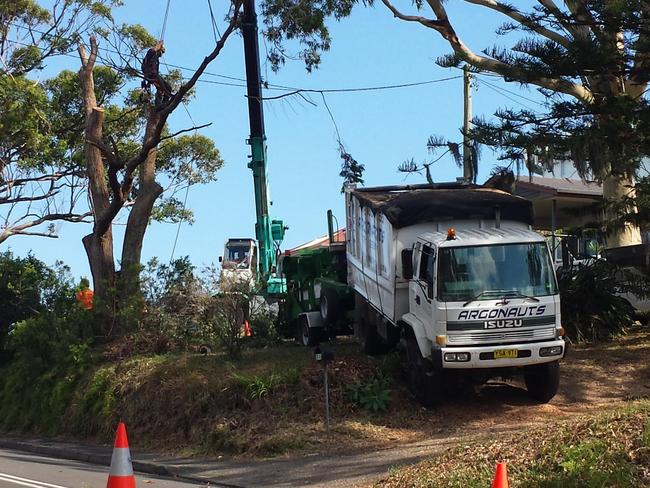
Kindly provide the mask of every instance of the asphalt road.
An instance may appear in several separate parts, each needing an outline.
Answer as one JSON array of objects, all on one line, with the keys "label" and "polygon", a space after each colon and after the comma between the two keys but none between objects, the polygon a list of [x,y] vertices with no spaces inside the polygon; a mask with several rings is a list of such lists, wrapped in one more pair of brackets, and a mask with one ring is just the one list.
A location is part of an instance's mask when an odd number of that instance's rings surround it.
[{"label": "asphalt road", "polygon": [[[18,488],[22,487],[41,488],[105,488],[108,476],[108,468],[86,464],[74,461],[62,460],[6,450],[0,450],[0,488]],[[138,487],[167,488],[195,488],[200,485],[183,482],[177,482],[136,473],[136,483]]]}]

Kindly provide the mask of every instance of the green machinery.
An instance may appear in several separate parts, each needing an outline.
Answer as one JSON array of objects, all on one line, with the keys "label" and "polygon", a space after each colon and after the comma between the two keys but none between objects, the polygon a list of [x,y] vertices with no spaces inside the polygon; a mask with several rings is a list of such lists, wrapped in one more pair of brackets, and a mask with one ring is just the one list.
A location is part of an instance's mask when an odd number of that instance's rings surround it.
[{"label": "green machinery", "polygon": [[[283,255],[281,265],[279,261],[279,246],[284,237],[286,228],[282,220],[270,219],[267,174],[268,169],[261,85],[257,19],[254,0],[245,0],[241,27],[244,43],[244,47],[250,131],[251,160],[248,165],[253,174],[256,214],[256,229],[257,251],[252,243],[248,263],[257,263],[257,279],[264,287],[261,294],[280,299],[284,319],[298,340],[306,345],[314,344],[324,335],[331,335],[347,327],[348,321],[343,320],[346,312],[351,309],[352,292],[347,286],[345,243],[333,243],[331,212],[328,212],[330,242],[328,247],[301,250]],[[243,241],[230,239],[226,246],[226,253],[229,248],[236,254]],[[235,266],[230,268],[238,272],[237,264],[230,260]],[[251,255],[258,252],[258,259]]]},{"label": "green machinery", "polygon": [[281,269],[286,281],[286,294],[281,315],[286,324],[288,333],[294,335],[297,341],[306,346],[314,345],[322,339],[339,334],[349,334],[351,321],[350,313],[354,305],[354,297],[351,289],[347,285],[346,242],[334,242],[332,228],[332,213],[328,210],[329,236],[329,245],[325,247],[306,248],[291,252],[287,251],[281,258]]}]

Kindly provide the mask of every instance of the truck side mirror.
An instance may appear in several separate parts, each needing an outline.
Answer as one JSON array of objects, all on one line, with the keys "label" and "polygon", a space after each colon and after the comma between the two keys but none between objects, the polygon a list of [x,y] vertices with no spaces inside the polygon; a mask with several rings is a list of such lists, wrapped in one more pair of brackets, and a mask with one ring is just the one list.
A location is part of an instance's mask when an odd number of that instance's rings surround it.
[{"label": "truck side mirror", "polygon": [[402,274],[404,278],[409,280],[413,278],[413,249],[405,249],[401,251],[402,265]]},{"label": "truck side mirror", "polygon": [[223,257],[221,256],[218,257],[218,261],[220,264],[223,260]]}]

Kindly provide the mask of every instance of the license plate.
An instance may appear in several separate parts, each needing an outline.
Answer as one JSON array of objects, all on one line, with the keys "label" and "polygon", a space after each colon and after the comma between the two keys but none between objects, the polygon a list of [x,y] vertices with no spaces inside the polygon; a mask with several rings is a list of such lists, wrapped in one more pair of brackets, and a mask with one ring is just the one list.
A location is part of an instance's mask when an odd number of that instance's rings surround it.
[{"label": "license plate", "polygon": [[496,350],[494,353],[494,358],[497,359],[508,359],[517,358],[518,356],[518,350],[514,349],[506,349],[502,350]]}]

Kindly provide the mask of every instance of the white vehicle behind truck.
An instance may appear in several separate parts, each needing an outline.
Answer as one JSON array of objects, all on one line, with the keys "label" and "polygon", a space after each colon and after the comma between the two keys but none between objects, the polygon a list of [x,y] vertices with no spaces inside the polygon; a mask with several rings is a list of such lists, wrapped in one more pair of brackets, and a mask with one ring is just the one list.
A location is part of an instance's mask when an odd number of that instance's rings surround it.
[{"label": "white vehicle behind truck", "polygon": [[538,401],[547,402],[556,394],[559,383],[559,361],[565,354],[564,332],[560,321],[560,299],[550,253],[544,237],[531,230],[533,215],[531,202],[498,190],[454,183],[450,184],[346,189],[348,285],[353,288],[355,297],[355,334],[369,354],[400,344],[406,354],[410,389],[423,404],[432,405],[442,398],[445,385],[465,380],[483,382],[490,378],[523,375],[529,394]]}]

